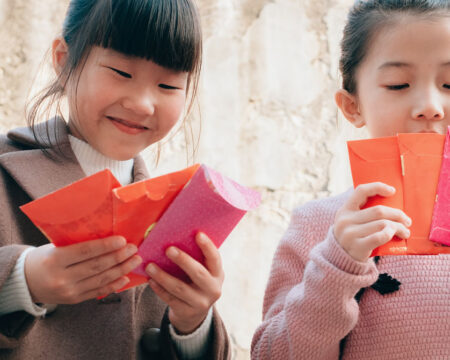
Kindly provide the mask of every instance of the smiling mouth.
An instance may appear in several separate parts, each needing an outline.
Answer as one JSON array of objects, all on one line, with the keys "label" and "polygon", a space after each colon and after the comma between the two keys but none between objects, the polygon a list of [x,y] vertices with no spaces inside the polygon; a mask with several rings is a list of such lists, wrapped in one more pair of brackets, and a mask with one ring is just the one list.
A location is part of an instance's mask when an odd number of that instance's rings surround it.
[{"label": "smiling mouth", "polygon": [[107,116],[108,119],[112,121],[116,122],[132,129],[145,130],[149,130],[149,128],[138,124],[121,119],[112,117],[111,116]]}]

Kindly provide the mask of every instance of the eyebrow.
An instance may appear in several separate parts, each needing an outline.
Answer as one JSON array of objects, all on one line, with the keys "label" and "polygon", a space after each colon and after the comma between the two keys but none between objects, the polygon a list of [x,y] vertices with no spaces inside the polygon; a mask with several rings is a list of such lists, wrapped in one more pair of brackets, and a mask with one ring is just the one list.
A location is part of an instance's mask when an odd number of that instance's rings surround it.
[{"label": "eyebrow", "polygon": [[[378,67],[379,70],[392,67],[397,68],[410,67],[414,66],[412,64],[400,62],[395,62],[387,62],[383,64]],[[450,61],[443,63],[439,66],[445,67],[450,66]]]},{"label": "eyebrow", "polygon": [[386,62],[378,67],[379,70],[392,67],[398,68],[407,67],[412,67],[412,65],[407,63],[401,62]]}]

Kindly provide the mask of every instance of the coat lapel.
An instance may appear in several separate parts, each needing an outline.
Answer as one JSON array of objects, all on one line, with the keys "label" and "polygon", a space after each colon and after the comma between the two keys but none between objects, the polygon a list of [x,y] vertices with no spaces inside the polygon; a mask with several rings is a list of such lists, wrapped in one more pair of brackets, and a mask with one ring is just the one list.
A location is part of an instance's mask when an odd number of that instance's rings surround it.
[{"label": "coat lapel", "polygon": [[[0,164],[31,198],[35,199],[48,194],[60,188],[80,179],[85,176],[71,148],[66,127],[64,121],[60,119],[54,119],[46,123],[42,123],[36,126],[36,134],[40,141],[49,146],[45,146],[46,154],[40,149],[36,148],[36,141],[32,131],[27,128],[22,128],[16,129],[8,133],[8,137],[12,140],[22,145],[29,146],[31,150],[10,152],[0,156]],[[50,142],[56,146],[50,147]]]},{"label": "coat lapel", "polygon": [[[35,135],[29,128],[19,128],[8,133],[8,138],[22,145],[30,148],[30,150],[10,152],[0,155],[0,164],[33,200],[55,191],[80,179],[86,177],[71,148],[66,124],[62,119],[56,118],[37,125],[35,133],[40,142],[46,145],[45,150],[47,154],[37,147]],[[134,160],[133,174],[134,182],[140,181],[149,177],[143,158],[139,154]]]}]

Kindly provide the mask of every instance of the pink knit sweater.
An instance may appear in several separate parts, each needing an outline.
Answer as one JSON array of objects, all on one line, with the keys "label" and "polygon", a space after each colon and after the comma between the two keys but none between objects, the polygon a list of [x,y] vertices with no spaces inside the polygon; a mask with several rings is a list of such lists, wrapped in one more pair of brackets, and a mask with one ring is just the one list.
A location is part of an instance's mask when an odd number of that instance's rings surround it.
[{"label": "pink knit sweater", "polygon": [[[337,243],[331,228],[335,214],[352,192],[348,191],[340,196],[311,202],[295,210],[289,228],[280,243],[274,258],[270,276],[265,295],[263,311],[263,322],[254,334],[252,345],[252,359],[308,359],[339,359],[339,342],[347,335],[343,359],[450,359],[450,259],[449,255],[427,256],[396,256],[382,257],[376,266],[372,260],[363,263],[353,260]],[[359,304],[353,299],[359,289],[373,284],[378,279],[378,272],[386,272],[402,283],[399,291],[384,295],[370,288],[365,291]]]}]

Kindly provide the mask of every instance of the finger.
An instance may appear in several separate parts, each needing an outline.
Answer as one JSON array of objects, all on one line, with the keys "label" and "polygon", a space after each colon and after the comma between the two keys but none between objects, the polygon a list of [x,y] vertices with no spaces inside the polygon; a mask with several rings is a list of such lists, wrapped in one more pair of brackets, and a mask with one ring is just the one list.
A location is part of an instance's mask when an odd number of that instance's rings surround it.
[{"label": "finger", "polygon": [[62,248],[58,248],[60,255],[60,262],[68,266],[114,251],[124,247],[126,245],[126,241],[123,237],[117,236],[112,236],[106,238],[88,241],[80,243],[67,246]]},{"label": "finger", "polygon": [[357,186],[355,190],[351,196],[347,204],[347,207],[354,210],[358,210],[366,204],[369,198],[377,195],[385,197],[391,196],[395,194],[395,188],[383,183],[379,182],[373,182],[375,183],[362,184]]},{"label": "finger", "polygon": [[182,311],[184,307],[187,311],[190,306],[167,291],[155,281],[152,279],[149,280],[149,285],[158,297],[162,300],[169,306],[177,310],[178,311]]},{"label": "finger", "polygon": [[99,297],[106,296],[112,293],[116,292],[125,286],[131,281],[127,276],[123,276],[114,281],[101,287],[94,289],[88,291],[81,294],[78,302],[80,302],[91,299]]},{"label": "finger", "polygon": [[136,253],[138,249],[134,244],[127,244],[126,246],[118,250],[78,263],[67,268],[72,279],[79,281],[96,275],[102,273],[107,270],[117,265],[122,263]]},{"label": "finger", "polygon": [[159,268],[155,263],[151,263],[147,266],[146,270],[150,277],[161,287],[166,291],[173,296],[189,305],[195,305],[197,299],[199,295],[197,291],[190,285],[189,285]]},{"label": "finger", "polygon": [[412,221],[402,210],[386,206],[381,205],[377,205],[360,211],[357,218],[354,219],[360,224],[367,223],[373,221],[386,219],[392,221],[401,223],[407,227],[411,226]]},{"label": "finger", "polygon": [[[381,233],[387,229],[385,228],[389,228],[394,230],[394,234],[386,241],[388,241],[395,235],[399,236],[399,237],[404,239],[409,238],[410,234],[410,230],[400,223],[387,220],[378,220],[367,223],[348,226],[345,230],[343,236],[347,239],[361,239],[366,238],[374,234]],[[381,241],[385,241],[382,238]]]},{"label": "finger", "polygon": [[176,264],[187,274],[194,284],[198,287],[203,290],[207,290],[216,287],[217,279],[213,277],[207,269],[200,263],[184,252],[177,248],[173,246],[167,249],[166,254],[170,260]]},{"label": "finger", "polygon": [[409,237],[409,231],[400,224],[396,223],[390,222],[390,224],[386,225],[382,230],[371,234],[359,240],[367,244],[370,249],[374,249],[380,246],[385,244],[392,239],[395,235],[399,237],[404,239]]},{"label": "finger", "polygon": [[205,264],[211,275],[215,277],[219,277],[223,278],[223,269],[221,257],[219,252],[216,246],[210,238],[206,234],[199,232],[196,236],[196,241],[198,245],[202,251],[205,258]]},{"label": "finger", "polygon": [[79,287],[81,293],[88,292],[95,289],[101,288],[108,284],[112,283],[118,279],[129,273],[139,265],[143,261],[137,254],[129,259],[120,264],[113,267],[101,273],[86,279],[80,281],[75,285]]}]

